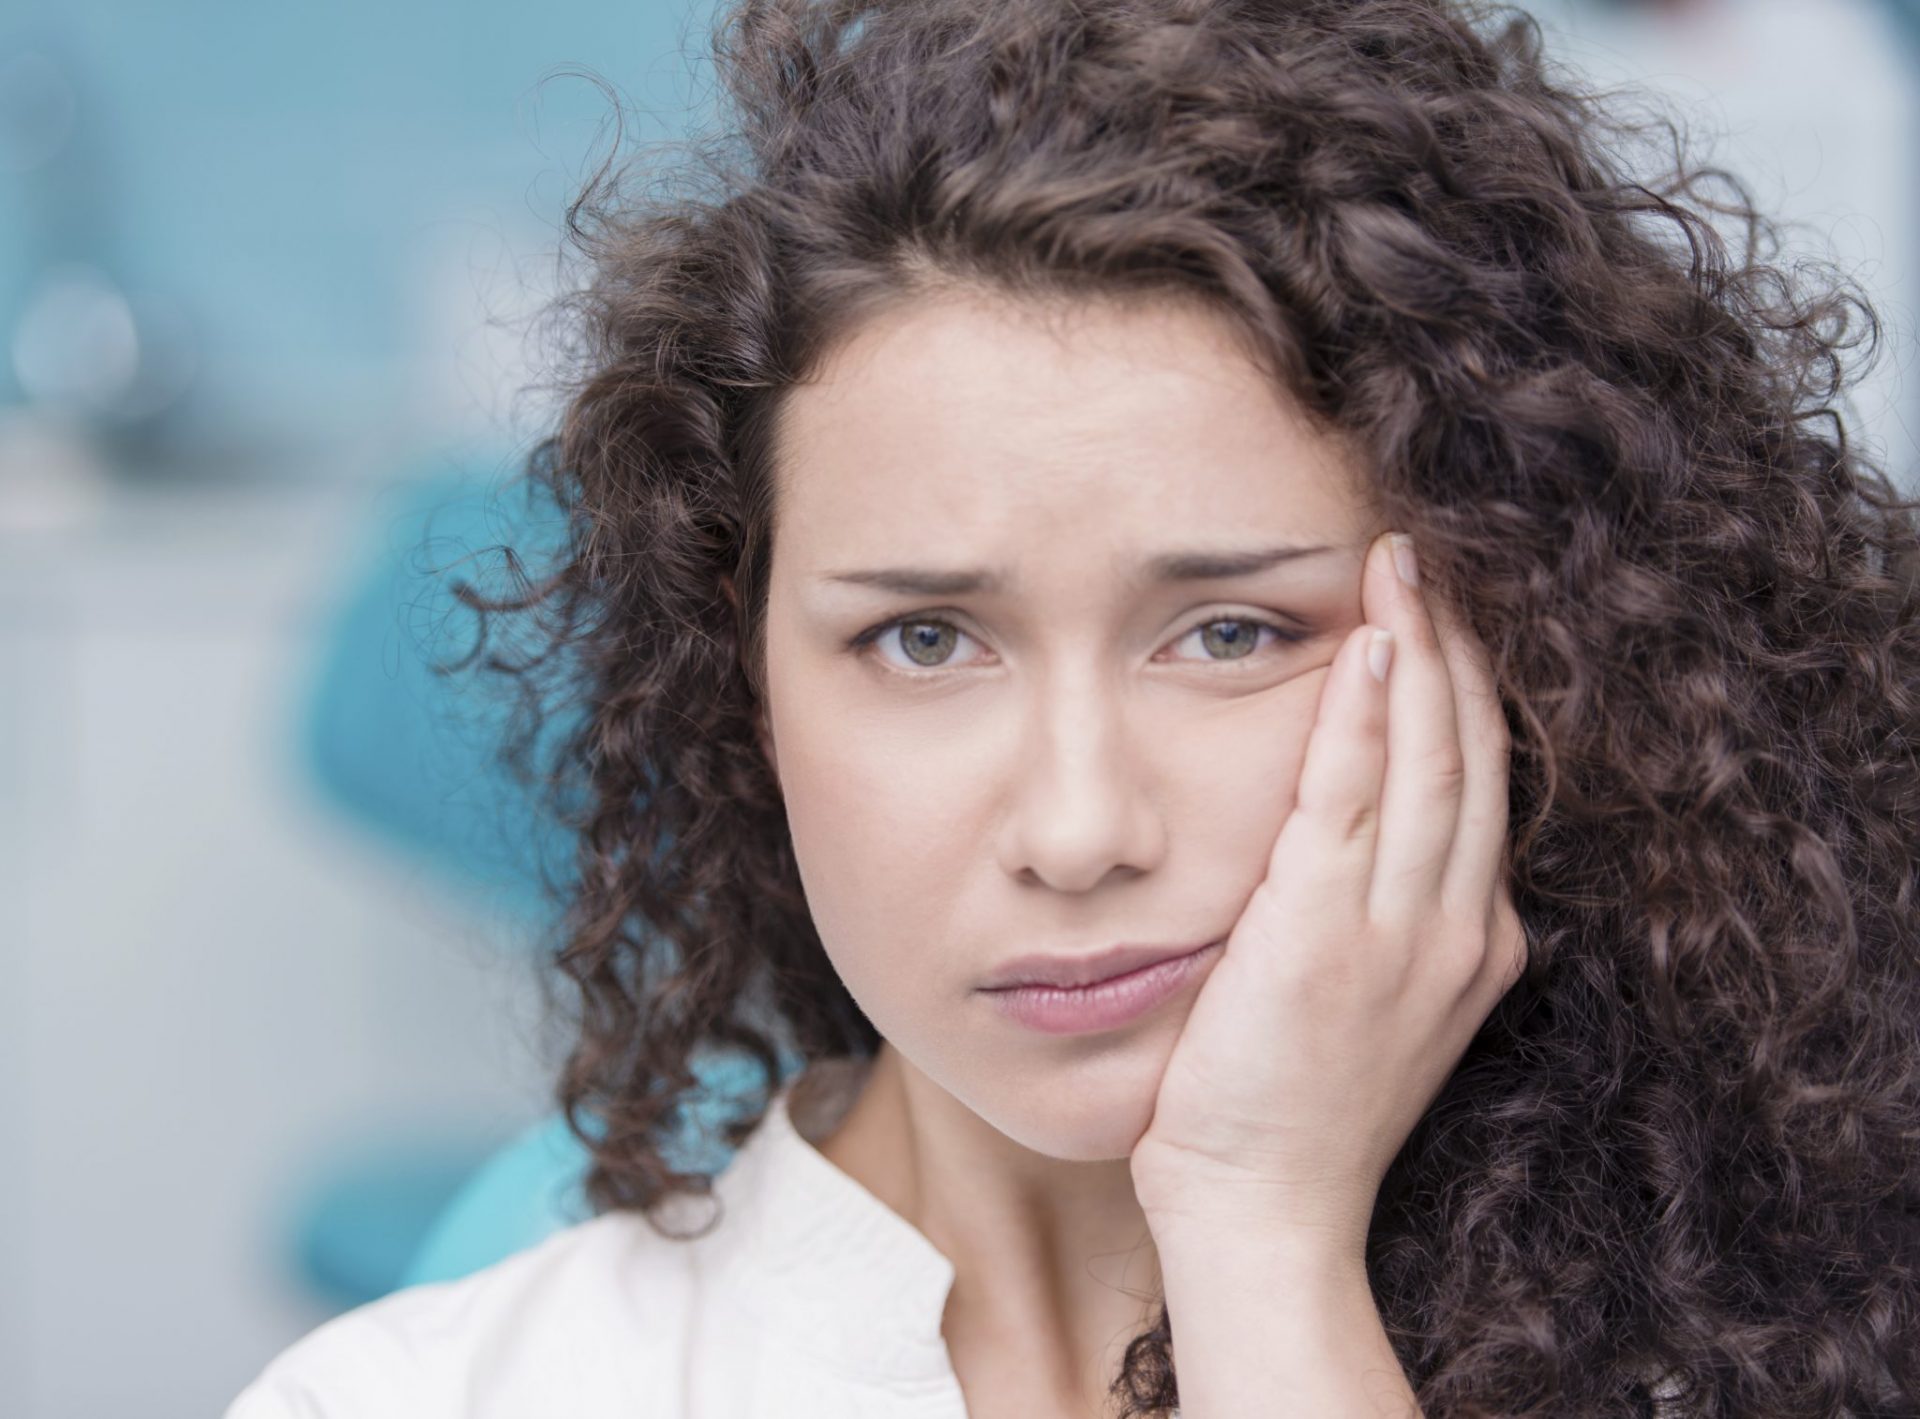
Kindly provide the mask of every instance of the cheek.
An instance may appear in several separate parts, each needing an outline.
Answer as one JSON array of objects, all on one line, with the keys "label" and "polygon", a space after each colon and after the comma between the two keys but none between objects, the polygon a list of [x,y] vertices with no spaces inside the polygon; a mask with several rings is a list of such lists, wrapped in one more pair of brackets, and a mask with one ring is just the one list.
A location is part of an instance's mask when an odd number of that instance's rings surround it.
[{"label": "cheek", "polygon": [[825,946],[850,977],[866,955],[883,952],[896,957],[913,943],[899,941],[902,922],[929,930],[946,916],[944,893],[964,879],[965,869],[953,854],[963,849],[949,839],[960,827],[945,785],[950,775],[934,752],[919,744],[903,754],[858,733],[823,728],[813,737],[789,734],[780,741],[783,792],[796,861],[811,914]]},{"label": "cheek", "polygon": [[1163,781],[1171,786],[1165,816],[1170,852],[1219,887],[1223,898],[1230,889],[1248,894],[1264,876],[1281,827],[1294,808],[1324,671],[1291,680],[1256,707],[1225,717],[1186,737],[1182,759],[1163,769]]},{"label": "cheek", "polygon": [[1299,675],[1260,694],[1222,704],[1203,714],[1181,713],[1178,705],[1140,730],[1143,743],[1167,746],[1157,774],[1189,793],[1203,793],[1215,802],[1229,804],[1270,799],[1275,788],[1290,788],[1298,778],[1327,672],[1322,668]]},{"label": "cheek", "polygon": [[[957,898],[969,880],[978,883],[984,814],[1008,786],[982,784],[997,749],[955,724],[946,731],[909,716],[869,723],[837,711],[775,718],[782,788],[797,864],[816,926],[830,951],[847,957],[850,975],[867,953],[910,948],[896,939],[902,922],[914,922],[922,939],[936,939],[943,923],[956,926]],[[1326,669],[1297,676],[1266,694],[1217,705],[1206,715],[1187,710],[1144,729],[1140,740],[1159,758],[1133,766],[1135,789],[1152,794],[1166,832],[1164,869],[1182,877],[1194,871],[1225,891],[1230,884],[1257,884],[1280,828],[1293,807]],[[785,702],[822,704],[805,696]]]}]

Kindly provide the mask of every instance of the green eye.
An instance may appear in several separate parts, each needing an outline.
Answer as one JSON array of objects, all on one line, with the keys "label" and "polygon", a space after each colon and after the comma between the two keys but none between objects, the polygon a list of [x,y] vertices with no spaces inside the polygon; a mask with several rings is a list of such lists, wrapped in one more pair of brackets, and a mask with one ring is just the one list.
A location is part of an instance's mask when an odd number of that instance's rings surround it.
[{"label": "green eye", "polygon": [[896,623],[901,633],[895,641],[916,665],[925,668],[933,668],[943,663],[956,640],[962,633],[950,623],[938,620],[918,620]]},{"label": "green eye", "polygon": [[[1204,623],[1188,634],[1199,634],[1203,646],[1223,648],[1224,654],[1213,658],[1226,660],[1241,659],[1253,653],[1262,630],[1272,630],[1284,640],[1288,634],[1272,624],[1254,619],[1236,617]],[[1219,627],[1238,628],[1231,634],[1221,635]]]},{"label": "green eye", "polygon": [[[897,647],[907,658],[906,664],[882,655],[889,667],[909,675],[950,667],[954,644],[967,634],[948,620],[939,617],[916,615],[895,618],[863,630],[847,642],[850,650]],[[1262,618],[1247,616],[1217,618],[1200,624],[1181,637],[1182,642],[1197,635],[1210,654],[1201,658],[1215,664],[1248,659],[1256,652],[1261,632],[1268,632],[1281,644],[1295,644],[1307,638],[1305,634]],[[887,633],[901,631],[896,637]]]}]

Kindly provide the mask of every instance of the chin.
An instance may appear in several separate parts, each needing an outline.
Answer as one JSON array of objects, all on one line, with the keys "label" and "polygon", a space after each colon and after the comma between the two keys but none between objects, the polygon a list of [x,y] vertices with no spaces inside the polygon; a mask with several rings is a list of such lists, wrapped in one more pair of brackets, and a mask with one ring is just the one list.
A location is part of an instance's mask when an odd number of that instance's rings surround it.
[{"label": "chin", "polygon": [[1013,1141],[1037,1153],[1066,1162],[1126,1161],[1151,1122],[1164,1062],[1164,1050],[1147,1056],[1145,1050],[1136,1049],[1053,1066],[1053,1078],[1005,1076],[976,1082],[965,1100],[980,1116]]}]

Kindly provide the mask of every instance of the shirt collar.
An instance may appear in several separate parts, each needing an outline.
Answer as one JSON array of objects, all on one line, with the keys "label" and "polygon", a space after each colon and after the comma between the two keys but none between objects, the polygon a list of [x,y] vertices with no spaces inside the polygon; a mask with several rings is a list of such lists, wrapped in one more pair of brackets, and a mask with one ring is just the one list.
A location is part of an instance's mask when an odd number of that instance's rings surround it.
[{"label": "shirt collar", "polygon": [[767,1315],[837,1368],[868,1379],[936,1383],[952,1376],[941,1325],[956,1269],[923,1233],[831,1161],[799,1133],[789,1109],[792,1080],[775,1092],[761,1123],[713,1183],[722,1205],[721,1232],[736,1228],[737,1245],[731,1255],[752,1273],[741,1279]]}]

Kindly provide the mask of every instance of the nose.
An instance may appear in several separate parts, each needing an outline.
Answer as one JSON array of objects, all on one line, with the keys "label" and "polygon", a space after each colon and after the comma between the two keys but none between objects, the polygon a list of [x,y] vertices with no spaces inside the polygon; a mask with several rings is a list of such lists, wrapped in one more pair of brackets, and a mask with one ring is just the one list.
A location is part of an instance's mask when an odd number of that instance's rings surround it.
[{"label": "nose", "polygon": [[1163,850],[1163,827],[1151,801],[1146,753],[1123,698],[1089,672],[1035,691],[1004,787],[1010,803],[1002,852],[1004,865],[1014,876],[1031,876],[1062,892],[1086,892],[1116,871],[1135,873],[1151,870]]}]

